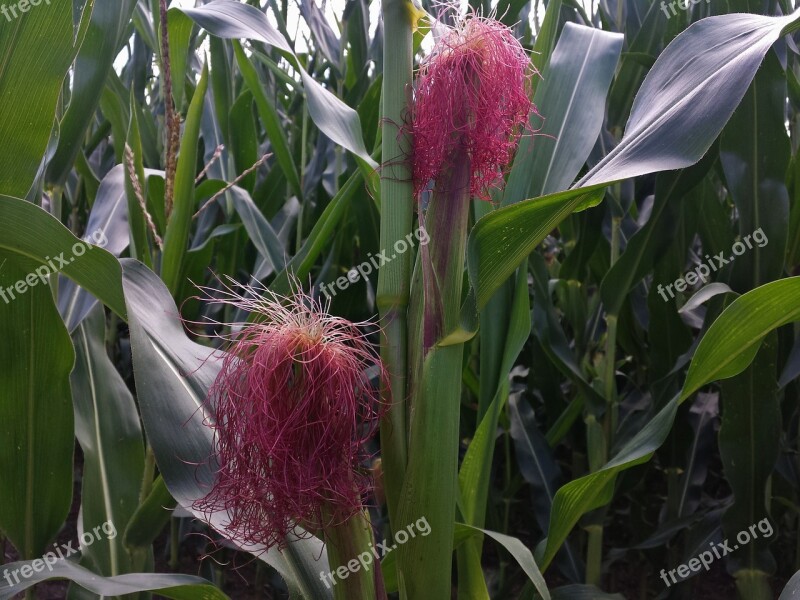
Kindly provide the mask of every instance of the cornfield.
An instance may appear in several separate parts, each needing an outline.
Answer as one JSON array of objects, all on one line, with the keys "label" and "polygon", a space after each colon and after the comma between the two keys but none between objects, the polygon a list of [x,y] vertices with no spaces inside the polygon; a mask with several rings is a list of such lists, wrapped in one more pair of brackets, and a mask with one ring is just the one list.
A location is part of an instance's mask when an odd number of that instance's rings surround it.
[{"label": "cornfield", "polygon": [[800,10],[787,0],[466,0],[462,3],[398,0],[6,0],[0,7],[0,598],[106,598],[376,600],[776,599],[800,598],[800,49]]}]

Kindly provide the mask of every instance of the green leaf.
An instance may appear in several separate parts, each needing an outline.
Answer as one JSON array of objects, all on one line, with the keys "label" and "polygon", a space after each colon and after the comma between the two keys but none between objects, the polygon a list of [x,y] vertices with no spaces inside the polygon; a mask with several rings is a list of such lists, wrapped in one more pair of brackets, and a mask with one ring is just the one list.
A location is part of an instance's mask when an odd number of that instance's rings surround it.
[{"label": "green leaf", "polygon": [[[54,272],[54,267],[90,292],[124,320],[126,314],[121,282],[121,271],[117,259],[105,250],[93,246],[78,258],[75,252],[78,244],[84,244],[49,213],[34,205],[19,199],[0,195],[0,214],[4,215],[0,223],[0,250],[5,250],[37,262],[36,268],[47,268],[49,272]],[[61,260],[67,261],[65,265],[61,265]]]},{"label": "green leaf", "polygon": [[602,198],[602,188],[611,183],[644,174],[687,167],[699,161],[717,137],[746,92],[766,52],[798,18],[797,13],[786,17],[734,14],[711,17],[695,23],[673,40],[659,57],[638,92],[621,142],[571,190],[529,200],[496,211],[478,221],[470,237],[469,250],[469,273],[476,292],[478,306],[482,307],[494,291],[536,247],[545,236],[572,212]]},{"label": "green leaf", "polygon": [[182,112],[184,102],[186,73],[189,55],[192,48],[191,39],[194,26],[193,21],[189,18],[178,8],[170,8],[168,12],[168,33],[170,52],[170,62],[173,85],[172,90],[175,108],[178,112]]},{"label": "green leaf", "polygon": [[[734,261],[730,285],[736,291],[747,290],[782,276],[789,222],[789,196],[784,180],[791,159],[791,150],[782,115],[787,94],[786,77],[775,52],[768,54],[743,100],[723,132],[720,141],[720,163],[725,176],[726,186],[737,209],[738,225],[741,243],[747,242],[748,249]],[[760,243],[753,243],[752,234],[758,230],[763,237]]]},{"label": "green leaf", "polygon": [[550,600],[550,595],[545,581],[534,557],[530,551],[519,539],[496,532],[474,527],[460,523],[456,523],[456,530],[457,534],[461,530],[471,531],[475,533],[481,533],[493,539],[509,552],[523,570],[541,596],[543,600]]},{"label": "green leaf", "polygon": [[[120,596],[145,591],[152,591],[163,597],[175,600],[230,600],[228,596],[209,582],[199,577],[180,574],[145,573],[121,575],[114,577],[102,577],[87,569],[67,560],[59,560],[51,565],[37,564],[39,571],[35,571],[27,578],[20,577],[20,582],[11,587],[5,579],[0,579],[0,600],[9,600],[22,591],[38,583],[51,579],[67,579],[94,593],[103,597]],[[32,571],[34,562],[13,562],[3,566],[11,573],[27,566]]]},{"label": "green leaf", "polygon": [[[542,73],[549,61],[556,43],[560,19],[560,14],[562,6],[562,0],[551,0],[547,5],[541,27],[535,41],[534,47],[531,56],[531,63],[533,67],[538,73]],[[503,14],[501,10],[498,10],[498,14]],[[508,0],[501,0],[501,4],[506,1]]]},{"label": "green leaf", "polygon": [[659,174],[656,179],[655,201],[650,217],[645,225],[630,239],[623,254],[606,274],[601,283],[601,295],[605,309],[610,314],[618,314],[631,290],[653,267],[655,259],[660,256],[672,242],[679,224],[680,209],[685,196],[702,180],[716,159],[716,153],[709,153],[698,164],[679,172]]},{"label": "green leaf", "polygon": [[618,473],[647,461],[663,443],[670,431],[677,411],[678,401],[677,397],[670,401],[607,463],[597,471],[572,481],[560,488],[556,494],[553,504],[548,536],[537,549],[537,557],[542,569],[546,569],[574,526],[585,513],[605,505],[612,500],[614,482]]},{"label": "green leaf", "polygon": [[540,242],[565,218],[581,206],[599,202],[603,197],[606,184],[599,184],[594,186],[555,193],[532,200],[528,200],[494,211],[477,222],[470,233],[467,256],[470,279],[475,290],[478,308],[483,308],[499,286],[511,276],[516,269],[533,251]]},{"label": "green leaf", "polygon": [[[733,540],[737,533],[759,523],[769,515],[771,487],[768,483],[782,450],[781,436],[775,433],[781,431],[781,399],[777,384],[777,334],[771,333],[750,366],[740,374],[723,382],[721,386],[722,410],[718,437],[720,455],[726,479],[734,496],[734,502],[723,515],[723,530],[726,537]],[[775,571],[776,563],[768,548],[776,539],[759,535],[734,551],[728,561],[729,571],[738,579],[742,574],[751,586],[760,583],[761,587],[769,588],[769,574]],[[740,592],[742,597],[753,598],[758,596]]]},{"label": "green leaf", "polygon": [[230,190],[234,205],[251,240],[261,256],[268,261],[277,273],[286,267],[286,250],[272,227],[255,205],[249,194],[242,189],[235,186]]},{"label": "green leaf", "polygon": [[192,217],[195,208],[194,194],[198,149],[205,95],[208,87],[208,67],[206,63],[190,105],[182,137],[175,177],[174,202],[165,233],[162,260],[162,277],[171,291],[175,294],[179,288],[184,259],[186,253]]},{"label": "green leaf", "polygon": [[77,358],[71,378],[75,418],[75,434],[82,448],[84,459],[81,499],[82,506],[81,532],[91,532],[96,527],[111,523],[115,532],[115,536],[102,535],[82,551],[82,561],[89,561],[95,572],[108,576],[129,572],[131,563],[121,536],[138,505],[144,465],[144,451],[140,420],[134,399],[106,352],[105,343],[106,330],[104,312],[98,306],[78,328],[73,337]]},{"label": "green leaf", "polygon": [[[533,409],[517,393],[509,399],[510,433],[517,453],[515,453],[521,474],[532,487],[534,518],[546,535],[560,473],[552,450],[538,427]],[[568,544],[565,548],[565,559],[562,569],[570,580],[575,576],[579,581],[583,575],[583,565]]]},{"label": "green leaf", "polygon": [[159,475],[153,483],[150,493],[132,516],[124,532],[123,543],[133,551],[139,548],[150,547],[169,521],[173,510],[176,506],[176,502],[169,492],[162,476]]},{"label": "green leaf", "polygon": [[120,46],[124,42],[133,10],[136,4],[136,0],[119,0],[121,1],[95,3],[85,38],[75,61],[74,72],[71,84],[70,102],[62,120],[57,150],[48,166],[47,181],[61,185],[67,178],[79,151],[85,134],[95,114],[108,76],[111,71]]},{"label": "green leaf", "polygon": [[[28,10],[14,18],[3,16],[0,20],[0,96],[2,103],[0,114],[0,187],[0,194],[23,197],[27,195],[39,171],[53,131],[57,105],[69,69],[80,47],[74,38],[72,2],[57,1],[50,4],[28,5]],[[85,31],[93,6],[93,1],[88,1],[82,14],[81,32]],[[7,10],[22,10],[16,5],[12,4]]]},{"label": "green leaf", "polygon": [[362,171],[357,171],[352,175],[328,204],[320,216],[300,249],[288,263],[285,269],[278,274],[270,286],[272,290],[280,294],[286,294],[290,292],[289,275],[294,276],[301,280],[307,277],[322,252],[334,238],[334,234],[345,215],[356,193],[364,182]]},{"label": "green leaf", "polygon": [[[634,34],[628,27],[626,32],[629,42],[621,62],[618,76],[611,90],[609,98],[609,114],[608,123],[609,129],[613,127],[620,128],[628,115],[636,95],[636,91],[640,86],[649,68],[653,67],[652,56],[657,56],[662,46],[663,35],[667,23],[658,2],[648,3],[649,7],[642,21],[641,28]],[[649,65],[643,65],[642,58],[651,60]]]},{"label": "green leaf", "polygon": [[539,129],[536,135],[527,135],[522,138],[503,198],[503,205],[565,189],[572,183],[588,157],[600,133],[605,113],[606,96],[618,62],[623,42],[622,35],[570,23],[566,23],[541,81],[537,85],[534,101],[538,110],[544,117],[543,124],[535,114],[532,118],[532,127]]},{"label": "green leaf", "polygon": [[[220,363],[212,355],[212,349],[193,342],[186,338],[176,305],[161,280],[141,263],[128,259],[123,259],[123,282],[128,309],[134,372],[142,419],[161,474],[170,493],[179,504],[223,534],[230,517],[225,511],[207,515],[193,508],[193,502],[205,496],[213,483],[214,473],[208,459],[213,455],[213,432],[205,423],[209,417],[205,403],[208,391],[220,369]],[[322,542],[312,536],[305,539],[291,539],[283,554],[273,548],[265,552],[263,547],[236,544],[276,569],[284,579],[292,592],[313,600],[331,598],[331,593],[320,580],[319,571],[329,571]]]},{"label": "green leaf", "polygon": [[620,180],[644,174],[687,167],[699,161],[710,147],[744,96],[768,50],[798,18],[799,12],[783,17],[771,17],[749,14],[729,14],[706,18],[693,24],[673,40],[661,54],[645,79],[635,98],[622,140],[606,157],[579,182],[579,186]]},{"label": "green leaf", "polygon": [[754,358],[763,339],[771,331],[783,325],[800,320],[800,304],[796,301],[800,294],[800,277],[793,277],[769,283],[753,290],[735,299],[713,323],[701,340],[692,360],[680,398],[682,402],[703,386],[710,382],[735,376],[744,371]]},{"label": "green leaf", "polygon": [[[126,184],[125,167],[117,164],[105,177],[100,185],[85,228],[86,234],[83,239],[89,243],[102,244],[103,249],[118,258],[129,245],[130,238],[129,219],[129,205],[126,200]],[[98,300],[88,292],[70,280],[65,279],[59,282],[59,294],[58,303],[59,309],[71,333],[96,304]],[[146,169],[145,177],[155,174],[162,176],[164,172]],[[134,202],[134,206],[138,209],[138,203]]]},{"label": "green leaf", "polygon": [[240,72],[256,103],[257,109],[276,159],[294,193],[302,200],[302,188],[298,171],[286,136],[285,125],[281,121],[276,108],[265,92],[264,87],[259,80],[257,73],[238,41],[233,41],[233,47]]},{"label": "green leaf", "polygon": [[309,114],[320,130],[336,143],[351,151],[367,165],[373,168],[377,166],[370,156],[364,145],[360,121],[356,112],[325,88],[308,73],[295,55],[288,43],[269,22],[265,14],[253,6],[225,0],[215,0],[201,7],[181,9],[199,25],[214,35],[226,39],[238,39],[245,38],[259,41],[272,46],[281,51],[298,71],[302,79],[308,102]]},{"label": "green leaf", "polygon": [[69,336],[55,307],[49,286],[35,275],[36,262],[5,250],[0,250],[0,325],[3,342],[0,348],[0,413],[0,436],[5,446],[0,455],[0,528],[24,558],[31,559],[42,554],[48,542],[56,536],[68,514],[72,497],[73,416],[69,380],[75,356]]}]

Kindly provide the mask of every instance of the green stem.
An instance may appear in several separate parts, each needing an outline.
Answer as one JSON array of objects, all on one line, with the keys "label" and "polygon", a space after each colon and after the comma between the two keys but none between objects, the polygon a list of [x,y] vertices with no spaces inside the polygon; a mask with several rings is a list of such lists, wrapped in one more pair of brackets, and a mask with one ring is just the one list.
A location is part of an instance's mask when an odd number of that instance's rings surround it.
[{"label": "green stem", "polygon": [[[408,465],[399,512],[401,524],[426,518],[430,525],[430,534],[424,537],[418,536],[398,548],[398,580],[402,599],[450,598],[454,524],[457,492],[460,405],[462,380],[463,342],[444,342],[459,325],[470,201],[469,190],[471,163],[466,150],[462,149],[450,160],[451,166],[437,178],[435,191],[424,219],[430,240],[420,261],[423,285],[415,288],[412,305],[419,320],[411,325],[416,337],[410,346],[413,381]],[[423,309],[419,312],[420,295]]]},{"label": "green stem", "polygon": [[[406,238],[412,232],[414,203],[410,169],[405,158],[410,155],[411,142],[406,132],[397,130],[407,116],[406,91],[412,83],[413,51],[412,25],[414,10],[410,0],[381,0],[384,19],[384,73],[382,95],[382,112],[383,118],[381,186],[381,222],[380,241],[382,251],[391,251],[395,243]],[[388,373],[388,381],[383,382],[383,398],[391,407],[381,424],[382,465],[384,477],[384,485],[391,524],[395,529],[404,525],[397,522],[397,504],[404,478],[407,461],[406,420],[407,318],[412,262],[412,253],[406,251],[381,268],[378,279],[377,300],[381,326],[381,355]]]},{"label": "green stem", "polygon": [[[332,588],[334,600],[375,600],[386,597],[381,587],[376,587],[376,582],[380,577],[378,569],[371,546],[373,540],[371,524],[367,513],[363,512],[352,517],[343,523],[326,529],[325,534],[327,554],[330,567],[330,575],[321,574],[326,585]],[[360,556],[364,562],[358,561]]]},{"label": "green stem", "polygon": [[170,555],[169,566],[174,572],[178,567],[178,560],[180,536],[180,524],[178,519],[172,518],[170,521]]},{"label": "green stem", "polygon": [[[606,316],[607,331],[603,381],[606,404],[606,410],[604,418],[604,425],[605,443],[601,445],[603,449],[603,455],[595,458],[598,465],[603,465],[608,459],[608,450],[613,444],[613,438],[617,428],[618,416],[618,405],[616,395],[615,370],[616,359],[615,355],[618,319],[618,315],[609,313]],[[597,522],[592,524],[587,528],[588,534],[586,572],[586,583],[600,587],[602,576],[603,519],[606,511],[601,510],[596,516]],[[619,245],[620,239],[621,217],[613,215],[611,222],[610,264],[613,267],[619,257]]]},{"label": "green stem", "polygon": [[[51,199],[50,212],[60,223],[61,221],[63,196],[64,190],[61,186],[53,186],[51,194]],[[48,279],[54,299],[58,299],[59,283],[59,279],[57,276],[53,276]]]},{"label": "green stem", "polygon": [[587,527],[588,533],[587,557],[586,566],[586,580],[587,584],[600,587],[602,576],[602,556],[603,528],[602,524],[594,524]]},{"label": "green stem", "polygon": [[145,451],[145,459],[142,483],[140,490],[139,505],[143,504],[150,494],[152,490],[155,473],[155,465],[156,465],[154,453],[151,446],[148,444]]}]

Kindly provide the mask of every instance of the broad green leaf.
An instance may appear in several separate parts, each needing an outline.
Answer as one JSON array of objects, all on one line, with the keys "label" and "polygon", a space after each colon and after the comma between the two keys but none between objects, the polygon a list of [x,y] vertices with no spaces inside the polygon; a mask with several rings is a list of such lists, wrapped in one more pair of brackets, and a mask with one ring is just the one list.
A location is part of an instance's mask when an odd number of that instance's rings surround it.
[{"label": "broad green leaf", "polygon": [[[789,221],[789,195],[784,180],[791,158],[790,142],[784,123],[783,114],[787,90],[785,73],[775,53],[771,52],[766,57],[752,84],[722,134],[720,140],[720,160],[727,188],[737,209],[739,239],[748,246],[744,253],[736,258],[729,284],[736,291],[751,289],[782,276]],[[755,231],[758,243],[751,238]],[[732,251],[726,248],[726,255]]]},{"label": "broad green leaf", "polygon": [[[259,157],[259,146],[257,122],[253,111],[254,95],[247,89],[236,100],[232,105],[228,119],[232,141],[230,148],[236,166],[237,172],[242,173],[256,163]],[[247,190],[252,194],[256,186],[257,173],[252,172],[242,178],[238,185]],[[216,38],[211,38],[220,44],[225,42]]]},{"label": "broad green leaf", "polygon": [[[6,579],[0,579],[0,600],[9,600],[20,592],[38,583],[51,579],[67,579],[102,597],[120,596],[145,591],[155,592],[160,596],[175,600],[229,600],[229,597],[209,582],[199,577],[179,574],[145,573],[120,575],[115,577],[102,577],[91,571],[68,560],[59,560],[52,562],[54,558],[48,557],[52,563],[46,565],[35,561],[10,563],[2,567],[12,573],[26,567],[33,572],[30,577],[24,578],[20,576],[20,582],[10,587]],[[38,571],[33,570],[34,564]]]},{"label": "broad green leaf", "polygon": [[[163,282],[142,264],[129,259],[123,259],[123,282],[128,310],[134,371],[141,414],[147,436],[155,454],[159,470],[170,493],[179,504],[223,534],[230,518],[225,511],[207,515],[193,508],[193,503],[206,495],[213,483],[214,473],[209,459],[213,454],[213,432],[205,423],[210,417],[205,403],[208,391],[221,367],[211,348],[197,344],[186,338],[177,308]],[[320,580],[318,572],[329,570],[322,542],[313,537],[289,540],[288,548],[281,553],[274,549],[236,544],[273,567],[281,574],[292,592],[313,600],[331,598],[331,593]]]},{"label": "broad green leaf", "polygon": [[574,526],[585,513],[605,505],[612,500],[613,488],[617,473],[647,461],[663,443],[672,427],[678,405],[678,397],[670,401],[607,463],[597,471],[572,481],[560,488],[556,494],[553,503],[548,536],[537,548],[537,561],[542,569],[546,569]]},{"label": "broad green leaf", "polygon": [[535,248],[545,236],[573,211],[601,198],[599,190],[611,183],[644,174],[687,167],[699,161],[717,137],[746,92],[768,49],[785,33],[790,32],[798,14],[785,17],[769,17],[745,14],[733,14],[711,17],[695,23],[673,40],[659,57],[643,83],[634,102],[623,139],[610,153],[569,191],[528,200],[494,212],[478,221],[470,237],[469,252],[469,275],[477,293],[478,307],[484,306],[491,294]]},{"label": "broad green leaf", "polygon": [[537,129],[536,135],[525,135],[521,140],[503,198],[503,205],[512,204],[524,199],[544,195],[568,188],[582,168],[600,133],[605,113],[606,96],[617,66],[623,42],[622,35],[570,23],[566,23],[545,72],[543,80],[537,83],[534,102],[544,119],[532,115],[532,127]]},{"label": "broad green leaf", "polygon": [[356,112],[325,88],[310,75],[297,58],[286,40],[269,22],[265,14],[256,8],[248,5],[226,0],[215,0],[201,7],[181,9],[199,25],[214,35],[227,39],[238,39],[245,38],[259,41],[272,46],[283,52],[300,74],[308,102],[310,116],[319,128],[324,133],[333,141],[351,151],[367,165],[373,168],[377,166],[370,156],[364,145],[360,121]]},{"label": "broad green leaf", "polygon": [[[221,135],[227,143],[228,148],[234,152],[242,150],[239,143],[234,142],[230,136],[233,128],[227,117],[231,114],[231,120],[234,120],[234,110],[232,106],[234,99],[234,78],[232,74],[232,62],[230,58],[229,46],[221,38],[211,38],[209,42],[210,52],[209,57],[211,66],[210,73],[216,119],[219,125]],[[254,137],[257,133],[253,125],[253,131],[245,133],[250,137]],[[255,163],[255,155],[250,162],[239,170],[244,169]]]},{"label": "broad green leaf", "polygon": [[69,69],[77,53],[95,1],[89,0],[84,4],[77,40],[73,31],[73,8],[71,2],[59,1],[29,5],[24,13],[18,3],[5,7],[16,14],[16,18],[11,18],[12,12],[0,19],[0,97],[2,104],[0,115],[0,194],[23,197],[27,195],[38,174],[54,128],[57,104]]},{"label": "broad green leaf", "polygon": [[4,448],[0,455],[0,528],[23,558],[31,559],[42,554],[47,544],[56,536],[68,514],[72,498],[73,417],[69,379],[75,357],[69,336],[54,305],[49,284],[35,274],[36,262],[0,248],[0,332],[3,342],[0,347],[0,435]]},{"label": "broad green leaf", "polygon": [[193,21],[177,8],[170,8],[168,12],[168,32],[170,51],[170,60],[172,80],[173,84],[172,89],[175,107],[178,112],[182,112],[185,93],[185,83],[187,66],[192,48],[191,39],[194,26]]},{"label": "broad green leaf", "polygon": [[533,555],[527,547],[517,538],[496,532],[474,527],[460,523],[456,523],[456,535],[461,530],[471,531],[477,534],[481,533],[491,538],[511,554],[536,588],[543,600],[550,600],[551,597],[544,579]]},{"label": "broad green leaf", "polygon": [[[128,221],[128,205],[126,201],[125,178],[125,166],[117,165],[104,178],[99,188],[85,228],[86,234],[83,239],[87,242],[102,245],[103,249],[117,257],[129,246],[130,236]],[[72,332],[98,301],[91,294],[70,280],[63,278],[59,285],[58,307],[68,328]],[[146,177],[153,173],[162,173],[159,171],[146,170]]]},{"label": "broad green leaf", "polygon": [[61,185],[67,178],[82,144],[85,133],[93,118],[107,79],[126,33],[136,1],[132,0],[119,0],[112,2],[103,1],[95,3],[85,38],[75,61],[68,107],[60,123],[60,135],[56,152],[48,166],[47,181]]},{"label": "broad green leaf", "polygon": [[599,202],[603,197],[606,184],[600,184],[589,187],[559,192],[531,200],[527,200],[495,211],[479,220],[470,233],[467,256],[470,279],[475,290],[478,308],[484,307],[496,289],[513,274],[514,270],[529,256],[540,242],[565,218],[581,206]]},{"label": "broad green leaf", "polygon": [[[125,318],[125,303],[122,291],[120,266],[116,258],[101,248],[90,246],[88,250],[77,246],[84,243],[47,212],[32,204],[19,199],[0,195],[0,214],[4,215],[0,222],[0,250],[6,250],[39,263],[35,267],[52,272],[60,271],[95,296],[119,316]],[[84,251],[81,257],[77,255],[76,249]]]},{"label": "broad green leaf", "polygon": [[286,267],[286,251],[275,232],[270,224],[257,208],[247,192],[241,188],[233,187],[231,193],[235,209],[239,215],[250,238],[260,255],[270,263],[276,272],[280,271]]},{"label": "broad green leaf", "polygon": [[769,283],[753,290],[735,299],[713,323],[701,340],[692,360],[681,394],[682,402],[703,386],[713,381],[729,378],[739,374],[752,362],[764,337],[771,331],[783,325],[800,320],[800,304],[796,301],[800,294],[800,277],[792,277]]},{"label": "broad green leaf", "polygon": [[643,174],[688,167],[700,160],[717,137],[744,96],[769,48],[795,25],[800,12],[784,17],[772,17],[750,14],[730,14],[711,17],[696,22],[674,39],[660,55],[645,79],[635,98],[622,141],[577,184],[583,186],[625,179]]},{"label": "broad green leaf", "polygon": [[71,378],[75,419],[75,433],[83,452],[82,506],[81,532],[92,532],[94,528],[109,523],[113,525],[114,536],[104,534],[82,550],[82,562],[91,564],[95,572],[108,576],[130,572],[130,560],[123,542],[123,533],[137,507],[143,478],[144,452],[140,420],[134,399],[106,352],[105,341],[105,318],[103,310],[97,306],[78,328],[73,337],[77,360]]}]

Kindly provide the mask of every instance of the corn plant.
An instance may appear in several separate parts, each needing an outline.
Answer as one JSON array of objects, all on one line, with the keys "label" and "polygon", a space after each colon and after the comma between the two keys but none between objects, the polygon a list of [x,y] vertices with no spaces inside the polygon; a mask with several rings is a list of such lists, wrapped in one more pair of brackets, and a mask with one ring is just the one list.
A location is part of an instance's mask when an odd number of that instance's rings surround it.
[{"label": "corn plant", "polygon": [[0,590],[0,597],[306,598],[312,600],[548,598],[791,598],[800,591],[798,412],[800,364],[800,167],[798,143],[800,12],[787,0],[469,2],[468,6],[398,0],[325,2],[279,0],[22,0],[0,6]]}]

